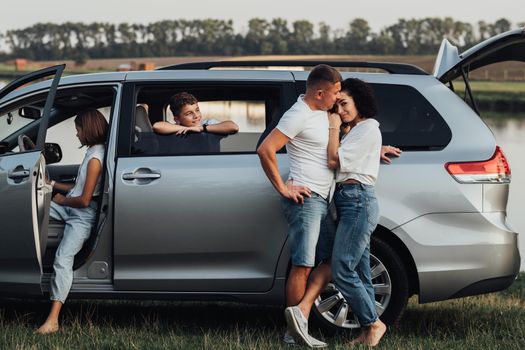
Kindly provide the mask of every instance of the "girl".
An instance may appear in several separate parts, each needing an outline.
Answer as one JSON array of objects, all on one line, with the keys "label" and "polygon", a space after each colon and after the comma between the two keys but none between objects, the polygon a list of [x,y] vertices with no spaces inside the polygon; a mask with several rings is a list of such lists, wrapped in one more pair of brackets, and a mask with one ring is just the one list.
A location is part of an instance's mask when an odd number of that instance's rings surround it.
[{"label": "girl", "polygon": [[369,85],[358,79],[349,78],[342,82],[340,97],[336,103],[337,111],[329,116],[328,166],[336,171],[336,179],[337,185],[334,199],[339,219],[333,247],[331,268],[333,280],[351,307],[363,329],[363,333],[353,342],[364,343],[370,346],[376,346],[386,331],[386,326],[378,317],[376,312],[374,290],[371,279],[370,262],[370,237],[378,222],[379,216],[378,203],[373,189],[378,176],[382,140],[378,122],[373,117],[378,113],[372,90]]},{"label": "girl", "polygon": [[44,334],[53,333],[59,330],[58,317],[63,304],[66,299],[72,285],[74,256],[78,253],[89,236],[94,223],[97,210],[97,204],[92,198],[100,194],[100,182],[105,149],[104,145],[107,135],[108,123],[102,114],[94,109],[88,109],[78,114],[74,121],[78,139],[82,146],[87,146],[86,154],[82,163],[79,168],[75,185],[58,183],[52,180],[49,184],[56,190],[67,192],[67,196],[57,193],[51,203],[50,216],[65,223],[64,235],[56,252],[53,267],[54,271],[50,282],[51,289],[50,298],[52,302],[50,312],[44,324],[38,329],[37,333]]}]

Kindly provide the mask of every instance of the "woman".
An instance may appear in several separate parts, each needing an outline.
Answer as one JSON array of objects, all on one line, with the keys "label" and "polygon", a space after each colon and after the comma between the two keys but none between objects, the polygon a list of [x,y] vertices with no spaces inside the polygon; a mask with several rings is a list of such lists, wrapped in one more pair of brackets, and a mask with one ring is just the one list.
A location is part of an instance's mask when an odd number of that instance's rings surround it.
[{"label": "woman", "polygon": [[38,329],[37,333],[44,334],[53,333],[59,330],[58,316],[72,285],[74,256],[78,253],[89,236],[94,223],[97,210],[97,204],[92,198],[100,194],[101,178],[108,124],[103,115],[95,109],[89,109],[78,114],[74,121],[78,139],[82,146],[87,146],[85,157],[79,168],[75,185],[58,183],[52,180],[49,184],[58,191],[68,192],[66,196],[58,193],[54,196],[51,203],[50,216],[65,223],[64,235],[56,252],[53,267],[54,271],[50,282],[51,289],[50,296],[52,303],[50,312],[44,324]]},{"label": "woman", "polygon": [[372,90],[369,85],[358,79],[349,78],[342,82],[340,97],[336,103],[337,112],[330,115],[328,155],[329,168],[336,170],[337,185],[334,198],[339,220],[334,242],[331,265],[334,282],[349,304],[363,329],[362,333],[354,342],[364,343],[370,346],[376,346],[386,331],[386,325],[379,319],[375,309],[375,297],[371,279],[370,262],[370,236],[377,225],[379,216],[378,205],[373,189],[378,175],[382,140],[378,122],[373,117],[378,113]]}]

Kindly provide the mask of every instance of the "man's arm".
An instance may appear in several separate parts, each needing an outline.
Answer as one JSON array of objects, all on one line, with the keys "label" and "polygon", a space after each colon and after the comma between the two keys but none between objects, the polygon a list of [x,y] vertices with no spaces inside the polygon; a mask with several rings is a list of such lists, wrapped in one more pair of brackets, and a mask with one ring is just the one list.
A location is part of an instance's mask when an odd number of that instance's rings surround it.
[{"label": "man's arm", "polygon": [[275,154],[291,140],[279,130],[275,128],[271,132],[260,145],[257,150],[261,163],[263,169],[275,189],[284,197],[302,204],[304,201],[304,196],[310,197],[311,193],[310,189],[304,186],[290,186],[284,183],[279,173],[277,158]]},{"label": "man's arm", "polygon": [[231,121],[225,121],[215,124],[207,125],[206,128],[208,132],[212,133],[228,135],[237,133],[239,131],[239,127],[238,126],[235,122]]}]

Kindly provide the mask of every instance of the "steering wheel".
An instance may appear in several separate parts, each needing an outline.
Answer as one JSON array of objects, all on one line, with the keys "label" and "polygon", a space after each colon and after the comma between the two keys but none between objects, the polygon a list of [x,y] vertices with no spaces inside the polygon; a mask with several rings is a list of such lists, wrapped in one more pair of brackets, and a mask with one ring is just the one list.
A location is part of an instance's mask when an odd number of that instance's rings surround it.
[{"label": "steering wheel", "polygon": [[17,141],[20,151],[22,152],[35,149],[36,147],[35,143],[26,135],[24,134],[20,134],[17,139]]}]

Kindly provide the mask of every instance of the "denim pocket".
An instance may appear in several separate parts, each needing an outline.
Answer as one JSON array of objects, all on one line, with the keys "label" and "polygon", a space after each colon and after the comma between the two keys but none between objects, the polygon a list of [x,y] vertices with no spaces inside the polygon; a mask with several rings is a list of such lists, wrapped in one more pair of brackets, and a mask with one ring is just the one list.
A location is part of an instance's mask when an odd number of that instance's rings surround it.
[{"label": "denim pocket", "polygon": [[341,186],[339,190],[335,194],[338,195],[343,199],[352,201],[358,203],[360,202],[361,192],[357,186]]}]

